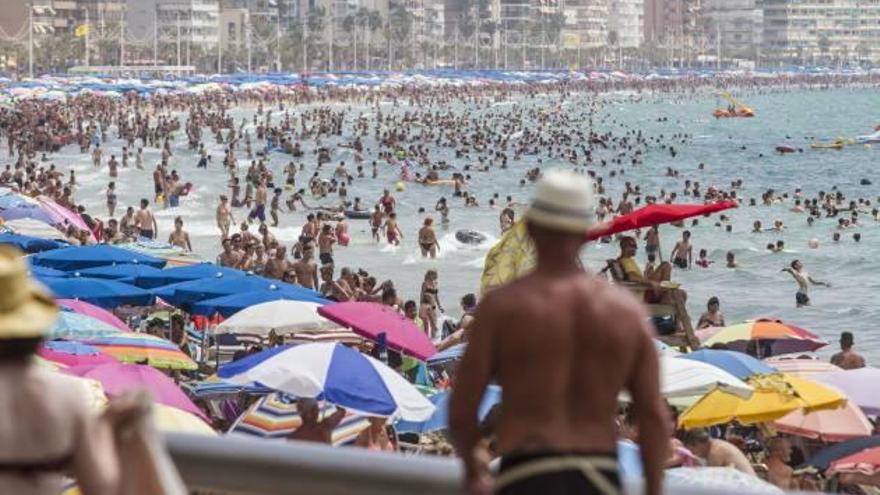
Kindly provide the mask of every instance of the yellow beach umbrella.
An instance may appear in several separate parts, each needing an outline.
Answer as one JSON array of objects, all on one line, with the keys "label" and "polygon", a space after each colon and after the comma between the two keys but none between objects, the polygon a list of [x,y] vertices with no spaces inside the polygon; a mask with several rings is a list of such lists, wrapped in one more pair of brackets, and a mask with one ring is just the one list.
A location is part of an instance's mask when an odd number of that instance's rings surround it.
[{"label": "yellow beach umbrella", "polygon": [[485,293],[491,290],[514,280],[527,273],[533,269],[535,264],[535,247],[528,233],[524,219],[515,223],[487,253],[481,278],[481,293]]},{"label": "yellow beach umbrella", "polygon": [[190,413],[164,404],[153,403],[153,416],[156,427],[159,431],[167,433],[182,433],[213,436],[218,435],[207,423],[198,417]]},{"label": "yellow beach umbrella", "polygon": [[678,420],[683,428],[695,428],[727,423],[735,420],[743,424],[751,424],[772,421],[783,417],[796,410],[801,410],[807,413],[820,410],[836,409],[846,404],[846,397],[832,388],[799,377],[778,374],[757,376],[747,381],[755,390],[751,397],[747,399],[718,390],[709,393],[683,413]]}]

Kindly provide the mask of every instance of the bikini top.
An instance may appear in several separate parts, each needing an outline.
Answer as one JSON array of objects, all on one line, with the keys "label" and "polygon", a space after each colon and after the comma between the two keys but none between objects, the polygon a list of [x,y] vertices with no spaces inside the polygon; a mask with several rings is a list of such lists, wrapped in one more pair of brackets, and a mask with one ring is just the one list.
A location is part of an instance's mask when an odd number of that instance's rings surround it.
[{"label": "bikini top", "polygon": [[58,473],[66,470],[73,460],[73,453],[72,452],[56,458],[40,461],[32,461],[0,460],[0,474],[12,474],[32,476],[42,474]]}]

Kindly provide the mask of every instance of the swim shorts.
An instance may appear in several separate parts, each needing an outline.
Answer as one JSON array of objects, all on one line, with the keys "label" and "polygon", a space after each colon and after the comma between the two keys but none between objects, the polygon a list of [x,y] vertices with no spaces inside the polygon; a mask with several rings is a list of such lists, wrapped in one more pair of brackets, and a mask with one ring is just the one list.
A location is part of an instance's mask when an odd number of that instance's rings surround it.
[{"label": "swim shorts", "polygon": [[565,495],[618,495],[622,493],[615,455],[608,453],[594,454],[548,452],[522,454],[509,454],[502,458],[499,472],[496,482],[496,495],[529,495],[542,494]]},{"label": "swim shorts", "polygon": [[808,295],[808,294],[801,292],[797,292],[796,295],[796,304],[802,306],[808,305],[810,303],[810,299]]},{"label": "swim shorts", "polygon": [[320,260],[323,265],[329,265],[333,264],[333,258],[331,253],[321,253],[320,252],[319,257]]}]

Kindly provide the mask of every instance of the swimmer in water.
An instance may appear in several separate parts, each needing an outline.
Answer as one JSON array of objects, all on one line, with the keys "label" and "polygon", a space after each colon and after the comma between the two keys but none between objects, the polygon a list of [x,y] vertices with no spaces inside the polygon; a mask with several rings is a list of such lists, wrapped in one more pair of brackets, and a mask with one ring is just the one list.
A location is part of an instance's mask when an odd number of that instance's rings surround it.
[{"label": "swimmer in water", "polygon": [[794,260],[789,267],[785,267],[780,271],[787,272],[793,276],[798,285],[798,289],[796,293],[796,307],[799,308],[810,305],[809,288],[810,284],[823,287],[831,288],[831,284],[826,282],[821,282],[814,279],[809,275],[802,264],[799,260]]}]

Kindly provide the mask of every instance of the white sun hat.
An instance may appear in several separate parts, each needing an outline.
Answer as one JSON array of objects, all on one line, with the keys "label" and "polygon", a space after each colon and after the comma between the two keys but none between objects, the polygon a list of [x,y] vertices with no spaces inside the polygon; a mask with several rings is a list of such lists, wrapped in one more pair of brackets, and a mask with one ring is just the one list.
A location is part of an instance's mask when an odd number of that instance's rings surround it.
[{"label": "white sun hat", "polygon": [[556,169],[547,172],[537,184],[535,195],[529,208],[525,214],[525,218],[533,224],[556,230],[574,233],[585,233],[596,224],[596,205],[593,181],[588,177],[564,170]]}]

